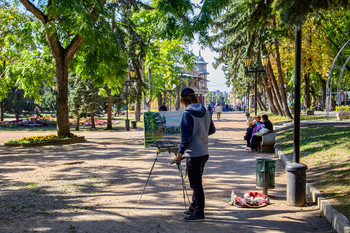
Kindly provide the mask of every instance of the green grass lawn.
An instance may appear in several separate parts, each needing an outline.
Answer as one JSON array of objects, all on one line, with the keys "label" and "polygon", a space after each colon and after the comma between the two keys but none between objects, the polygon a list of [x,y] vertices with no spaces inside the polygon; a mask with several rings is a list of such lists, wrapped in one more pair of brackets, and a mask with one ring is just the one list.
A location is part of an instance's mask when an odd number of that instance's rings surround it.
[{"label": "green grass lawn", "polygon": [[[268,116],[270,121],[274,124],[280,124],[282,123],[291,122],[292,120],[288,118],[283,116],[275,115],[272,113],[266,113]],[[336,118],[331,118],[327,119],[326,117],[317,115],[306,115],[302,114],[301,113],[300,118],[301,121],[306,120],[315,121],[315,120],[320,121],[335,120],[339,120]]]},{"label": "green grass lawn", "polygon": [[[300,155],[300,162],[305,164],[308,166],[307,177],[307,181],[313,184],[330,201],[332,205],[341,212],[350,220],[350,139],[350,126],[311,126],[313,127],[301,128]],[[277,135],[277,143],[285,154],[292,154],[293,150],[293,131],[288,131]]]}]

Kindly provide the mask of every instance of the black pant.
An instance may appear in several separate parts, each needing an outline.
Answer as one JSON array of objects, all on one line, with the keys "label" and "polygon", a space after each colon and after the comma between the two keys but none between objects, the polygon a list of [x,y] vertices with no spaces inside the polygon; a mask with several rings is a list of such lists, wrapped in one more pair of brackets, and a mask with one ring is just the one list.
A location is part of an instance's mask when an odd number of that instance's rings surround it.
[{"label": "black pant", "polygon": [[255,136],[252,138],[252,142],[251,143],[250,148],[253,149],[257,150],[258,144],[259,143],[262,141],[262,137],[260,136],[253,135]]},{"label": "black pant", "polygon": [[187,171],[190,184],[191,189],[192,188],[193,192],[192,199],[192,203],[190,204],[189,211],[192,215],[199,216],[204,216],[205,198],[202,183],[202,176],[204,169],[205,164],[210,156],[206,155],[204,156],[191,158],[187,158],[186,161]]},{"label": "black pant", "polygon": [[250,147],[250,143],[251,137],[246,137],[247,145],[247,147]]}]

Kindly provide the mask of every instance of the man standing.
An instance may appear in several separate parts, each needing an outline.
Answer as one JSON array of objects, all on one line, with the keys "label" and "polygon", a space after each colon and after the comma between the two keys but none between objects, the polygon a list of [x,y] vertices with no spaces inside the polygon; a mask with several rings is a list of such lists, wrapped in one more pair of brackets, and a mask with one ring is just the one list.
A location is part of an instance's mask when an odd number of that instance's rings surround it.
[{"label": "man standing", "polygon": [[215,110],[213,102],[211,102],[208,106],[208,110],[211,115],[214,111]]},{"label": "man standing", "polygon": [[216,108],[215,106],[215,111],[217,114],[217,120],[219,120],[220,122],[221,118],[222,109],[220,105],[221,104],[217,104]]},{"label": "man standing", "polygon": [[181,124],[181,140],[177,156],[175,158],[175,163],[181,163],[181,157],[184,155],[186,159],[187,170],[190,186],[193,190],[192,201],[187,211],[185,211],[185,220],[189,221],[204,220],[204,214],[205,200],[202,182],[202,176],[205,164],[209,157],[208,152],[208,135],[214,134],[216,130],[211,118],[211,115],[202,104],[199,103],[198,98],[192,88],[184,88],[181,93],[181,101],[185,106],[186,108],[182,117]]},{"label": "man standing", "polygon": [[160,107],[159,111],[167,111],[168,109],[166,105],[166,103],[162,103],[164,104]]}]

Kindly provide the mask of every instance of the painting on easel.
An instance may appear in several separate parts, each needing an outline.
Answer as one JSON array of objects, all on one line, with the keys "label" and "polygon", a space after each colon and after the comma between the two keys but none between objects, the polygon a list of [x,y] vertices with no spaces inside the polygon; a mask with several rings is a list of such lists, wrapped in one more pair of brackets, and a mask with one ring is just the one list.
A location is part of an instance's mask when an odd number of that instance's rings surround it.
[{"label": "painting on easel", "polygon": [[171,145],[175,145],[179,144],[181,136],[181,129],[180,124],[183,113],[183,111],[163,111],[159,112],[144,112],[144,123],[145,143],[145,147],[162,147]]}]

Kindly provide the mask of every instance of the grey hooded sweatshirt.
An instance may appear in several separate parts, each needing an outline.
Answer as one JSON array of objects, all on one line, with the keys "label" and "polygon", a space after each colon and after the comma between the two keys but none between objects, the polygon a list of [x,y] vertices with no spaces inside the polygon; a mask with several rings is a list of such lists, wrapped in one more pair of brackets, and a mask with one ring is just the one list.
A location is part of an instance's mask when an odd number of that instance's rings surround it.
[{"label": "grey hooded sweatshirt", "polygon": [[185,157],[198,157],[208,155],[208,135],[214,134],[216,130],[214,125],[212,121],[211,115],[202,104],[190,104],[186,108],[181,121],[181,140],[178,152],[185,155]]}]

